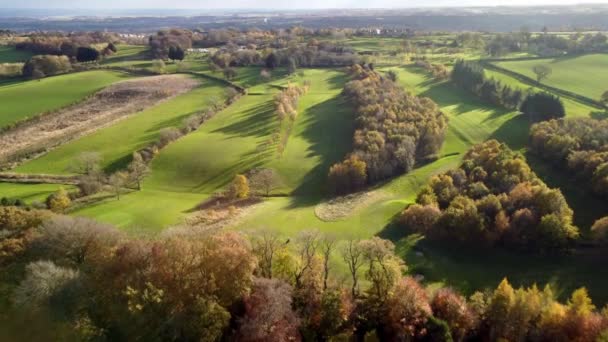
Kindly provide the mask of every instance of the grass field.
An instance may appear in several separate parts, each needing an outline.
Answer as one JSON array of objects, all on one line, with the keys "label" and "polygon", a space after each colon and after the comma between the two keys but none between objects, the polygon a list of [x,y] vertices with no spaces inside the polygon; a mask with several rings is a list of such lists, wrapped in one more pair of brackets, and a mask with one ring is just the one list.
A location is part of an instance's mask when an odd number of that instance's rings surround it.
[{"label": "grass field", "polygon": [[25,62],[33,55],[29,52],[16,50],[13,46],[0,45],[0,63],[8,63]]},{"label": "grass field", "polygon": [[598,100],[603,92],[608,90],[608,86],[605,82],[608,77],[608,54],[592,54],[574,57],[564,57],[552,59],[546,59],[523,61],[512,61],[495,63],[499,66],[535,79],[537,79],[532,69],[536,65],[542,64],[547,65],[552,69],[552,73],[542,82],[548,85],[569,91]]},{"label": "grass field", "polygon": [[4,183],[0,183],[0,198],[4,197],[22,200],[29,204],[35,201],[42,202],[52,193],[56,192],[61,187],[67,190],[71,188],[71,186],[65,186],[54,184],[24,184]]},{"label": "grass field", "polygon": [[113,83],[130,78],[127,74],[111,71],[104,71],[98,70],[57,76],[36,80],[0,84],[0,102],[2,106],[0,110],[0,127],[8,125],[37,115],[41,113],[55,110],[74,103],[99,90]]},{"label": "grass field", "polygon": [[202,85],[192,91],[130,116],[114,125],[70,142],[55,149],[43,156],[20,166],[14,171],[28,173],[43,173],[60,174],[67,173],[70,164],[82,151],[92,151],[100,153],[103,159],[102,165],[108,172],[124,166],[130,161],[132,152],[144,147],[158,138],[160,130],[166,127],[181,126],[184,119],[193,114],[203,111],[211,98],[222,98],[224,88],[215,81],[201,79]]},{"label": "grass field", "polygon": [[[197,131],[177,141],[162,151],[152,164],[152,173],[144,182],[144,190],[113,199],[79,210],[74,214],[89,216],[118,225],[131,232],[157,232],[166,226],[178,223],[185,214],[215,191],[224,187],[234,175],[258,166],[273,167],[279,170],[286,184],[284,191],[291,191],[291,196],[270,198],[227,228],[245,231],[269,229],[287,237],[292,237],[302,230],[315,229],[344,239],[351,236],[366,237],[378,234],[397,241],[399,254],[404,257],[411,273],[422,274],[430,284],[448,284],[469,293],[474,290],[494,287],[505,275],[516,285],[551,282],[560,284],[557,291],[561,294],[586,284],[597,303],[608,301],[608,278],[591,271],[595,260],[585,254],[557,258],[508,252],[500,250],[482,251],[463,250],[459,247],[434,244],[414,236],[405,237],[392,222],[405,205],[414,201],[416,194],[430,176],[457,166],[463,153],[473,144],[492,138],[506,142],[514,149],[524,152],[530,123],[521,115],[489,106],[447,82],[434,82],[421,69],[407,66],[392,69],[397,71],[400,83],[417,94],[432,98],[450,118],[448,134],[441,155],[449,155],[375,187],[377,198],[342,219],[331,222],[319,220],[314,211],[317,204],[323,200],[323,186],[329,164],[341,159],[349,151],[352,138],[352,113],[339,95],[345,78],[340,72],[327,70],[305,70],[303,77],[292,76],[292,80],[311,79],[312,90],[300,100],[300,111],[283,157],[278,159],[273,147],[263,147],[263,143],[276,127],[272,104],[272,88],[262,83],[255,86],[270,91],[247,95],[206,123]],[[334,255],[334,267],[342,267],[338,256]],[[285,78],[270,82],[281,85]]]}]

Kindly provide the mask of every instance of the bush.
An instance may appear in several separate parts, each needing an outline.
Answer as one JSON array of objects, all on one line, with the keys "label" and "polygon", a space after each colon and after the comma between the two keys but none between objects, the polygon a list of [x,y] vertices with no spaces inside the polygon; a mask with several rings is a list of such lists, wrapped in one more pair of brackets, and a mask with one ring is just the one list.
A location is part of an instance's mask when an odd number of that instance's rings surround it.
[{"label": "bush", "polygon": [[33,57],[24,64],[23,69],[23,76],[33,78],[41,78],[46,76],[50,76],[68,72],[71,70],[71,64],[68,57],[64,56],[42,55]]}]

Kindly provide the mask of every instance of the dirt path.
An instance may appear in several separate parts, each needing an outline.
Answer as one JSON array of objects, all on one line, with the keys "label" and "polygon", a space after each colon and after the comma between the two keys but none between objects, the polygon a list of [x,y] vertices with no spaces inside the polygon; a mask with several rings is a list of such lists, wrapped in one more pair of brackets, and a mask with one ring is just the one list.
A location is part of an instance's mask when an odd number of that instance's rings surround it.
[{"label": "dirt path", "polygon": [[38,155],[67,142],[113,124],[117,121],[174,97],[189,91],[197,86],[199,82],[189,77],[182,75],[163,75],[143,78],[116,83],[98,92],[82,102],[59,110],[53,113],[0,134],[0,165],[14,164],[25,159]]}]

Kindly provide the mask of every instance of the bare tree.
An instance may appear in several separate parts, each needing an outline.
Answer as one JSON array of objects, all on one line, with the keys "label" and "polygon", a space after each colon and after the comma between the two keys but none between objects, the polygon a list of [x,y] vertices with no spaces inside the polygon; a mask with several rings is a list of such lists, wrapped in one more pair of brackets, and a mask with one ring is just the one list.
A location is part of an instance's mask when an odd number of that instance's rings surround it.
[{"label": "bare tree", "polygon": [[273,260],[276,252],[283,244],[277,235],[267,230],[259,231],[252,238],[253,251],[257,256],[259,260],[259,269],[262,277],[271,279],[272,277]]},{"label": "bare tree", "polygon": [[86,261],[89,255],[94,251],[102,246],[111,245],[116,243],[120,240],[122,235],[117,229],[110,225],[101,223],[87,218],[66,216],[54,216],[50,219],[45,221],[40,228],[41,235],[36,241],[37,250],[41,252],[48,258],[70,261],[73,265],[79,265]]},{"label": "bare tree", "polygon": [[301,288],[303,275],[311,268],[317,251],[319,246],[319,233],[316,231],[303,231],[298,236],[296,240],[296,254],[298,261],[294,269],[294,277],[296,288]]},{"label": "bare tree", "polygon": [[143,158],[140,153],[134,151],[132,162],[130,163],[128,168],[130,181],[136,184],[138,190],[141,190],[141,182],[149,172],[148,165],[144,162]]},{"label": "bare tree", "polygon": [[86,151],[79,154],[74,160],[72,165],[70,165],[69,170],[73,172],[81,175],[90,176],[97,175],[101,169],[100,165],[102,160],[101,155],[97,152]]},{"label": "bare tree", "polygon": [[357,297],[358,287],[358,272],[363,264],[363,251],[359,245],[359,240],[349,239],[344,247],[341,252],[343,259],[346,263],[349,269],[352,279],[352,293],[353,297]]},{"label": "bare tree", "polygon": [[117,200],[120,200],[120,193],[122,189],[126,185],[128,178],[128,177],[127,173],[119,171],[111,175],[108,181],[112,189],[112,190],[116,196]]},{"label": "bare tree", "polygon": [[264,168],[266,169],[260,169],[253,171],[249,179],[251,186],[256,192],[260,192],[265,194],[265,196],[269,196],[272,191],[273,190],[281,186],[282,183],[280,177],[274,169]]},{"label": "bare tree", "polygon": [[330,265],[329,265],[331,254],[335,248],[337,240],[334,236],[324,235],[320,242],[320,246],[323,259],[323,290],[326,290],[328,286],[327,286],[330,268]]}]

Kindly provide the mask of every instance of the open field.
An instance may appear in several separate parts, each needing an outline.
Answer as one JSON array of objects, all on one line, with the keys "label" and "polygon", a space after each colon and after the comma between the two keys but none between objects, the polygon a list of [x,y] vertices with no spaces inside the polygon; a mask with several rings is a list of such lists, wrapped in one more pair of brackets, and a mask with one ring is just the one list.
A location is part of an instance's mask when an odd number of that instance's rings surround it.
[{"label": "open field", "polygon": [[[590,113],[599,111],[598,109],[572,99],[561,97],[566,113],[567,117],[576,117],[589,116]],[[505,74],[498,71],[489,70],[485,70],[486,76],[491,77],[501,82],[514,88],[518,88],[524,90],[531,89],[538,92],[543,92],[544,90],[535,86],[524,83],[510,76]]]},{"label": "open field", "polygon": [[65,144],[39,158],[26,163],[15,169],[15,172],[63,174],[67,172],[71,161],[84,151],[92,151],[100,153],[103,159],[102,166],[107,171],[115,170],[126,165],[130,160],[132,152],[142,148],[154,141],[158,138],[160,130],[167,127],[181,126],[184,119],[193,114],[203,111],[212,99],[222,97],[224,88],[214,81],[200,79],[202,85],[187,93],[130,116],[114,125],[97,131],[91,134]]},{"label": "open field", "polygon": [[0,63],[8,63],[25,62],[33,55],[29,52],[16,50],[13,46],[0,45]]},{"label": "open field", "polygon": [[99,70],[55,76],[43,79],[19,82],[14,82],[7,84],[0,84],[0,103],[2,103],[2,110],[0,114],[0,128],[45,112],[53,111],[81,100],[87,96],[115,82],[131,78],[131,76],[119,72]]},{"label": "open field", "polygon": [[68,186],[64,186],[56,184],[26,184],[4,183],[0,183],[0,198],[4,197],[22,200],[29,204],[35,201],[42,202],[52,193],[56,192],[60,187],[64,187],[67,190],[72,187]]},{"label": "open field", "polygon": [[605,84],[605,80],[608,79],[608,54],[591,54],[581,56],[522,61],[513,61],[501,62],[495,63],[499,66],[535,79],[537,79],[532,69],[536,65],[543,64],[548,66],[552,69],[552,73],[542,82],[548,85],[569,91],[598,100],[602,93],[608,89],[608,85]]}]

